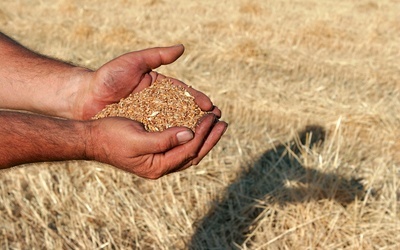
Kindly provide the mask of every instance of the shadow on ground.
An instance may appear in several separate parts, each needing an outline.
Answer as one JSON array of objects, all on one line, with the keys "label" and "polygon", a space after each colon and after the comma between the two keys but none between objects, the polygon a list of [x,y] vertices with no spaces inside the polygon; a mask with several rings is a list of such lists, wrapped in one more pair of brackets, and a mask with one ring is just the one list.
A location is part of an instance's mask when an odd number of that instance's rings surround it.
[{"label": "shadow on ground", "polygon": [[[345,206],[363,197],[365,190],[359,179],[351,178],[345,178],[333,173],[324,173],[304,166],[297,160],[304,150],[310,149],[323,143],[325,138],[325,130],[319,126],[309,126],[303,131],[299,132],[298,137],[287,143],[279,145],[272,150],[266,151],[253,165],[245,170],[227,189],[223,197],[216,201],[209,213],[197,223],[195,232],[191,240],[188,244],[188,249],[237,249],[245,243],[246,237],[251,231],[261,214],[265,211],[267,206],[274,204],[284,206],[289,203],[302,203],[324,199],[333,200]],[[288,182],[293,182],[297,185],[288,185]]]}]

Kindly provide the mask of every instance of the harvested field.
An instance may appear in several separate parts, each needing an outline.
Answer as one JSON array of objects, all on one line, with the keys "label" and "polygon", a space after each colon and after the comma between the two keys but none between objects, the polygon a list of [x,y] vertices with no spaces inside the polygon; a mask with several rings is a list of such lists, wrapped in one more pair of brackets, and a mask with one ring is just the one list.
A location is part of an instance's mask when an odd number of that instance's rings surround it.
[{"label": "harvested field", "polygon": [[34,164],[0,172],[0,248],[5,249],[400,249],[400,24],[400,1],[396,0],[309,0],[249,1],[243,0],[221,1],[198,1],[126,0],[100,1],[56,0],[52,1],[24,0],[19,1],[1,0],[0,5],[0,30],[36,51],[91,68],[97,68],[109,60],[126,52],[157,46],[165,46],[181,43],[187,48],[185,53],[176,63],[157,69],[163,74],[177,78],[209,95],[222,112],[222,119],[231,124],[220,142],[198,166],[155,180],[146,180],[95,162],[67,162]]}]

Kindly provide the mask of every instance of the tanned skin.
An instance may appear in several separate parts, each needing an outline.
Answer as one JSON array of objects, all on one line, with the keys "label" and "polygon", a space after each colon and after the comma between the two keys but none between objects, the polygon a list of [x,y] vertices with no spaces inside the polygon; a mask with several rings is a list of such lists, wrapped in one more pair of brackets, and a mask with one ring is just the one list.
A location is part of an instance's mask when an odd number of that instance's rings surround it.
[{"label": "tanned skin", "polygon": [[86,132],[86,127],[84,123],[71,120],[57,119],[40,115],[23,113],[10,111],[1,111],[0,114],[0,146],[1,150],[0,157],[0,163],[3,168],[31,162],[54,161],[73,159],[87,159],[86,152],[86,142],[81,138],[85,138]]},{"label": "tanned skin", "polygon": [[[0,32],[0,110],[0,154],[0,168],[6,168],[24,163],[67,160],[93,160],[106,163],[146,178],[155,179],[172,172],[180,171],[198,163],[217,143],[227,128],[227,124],[219,120],[221,112],[206,95],[192,88],[187,89],[195,98],[196,103],[209,114],[204,117],[194,133],[190,129],[183,127],[173,127],[162,132],[152,133],[147,132],[140,123],[123,118],[109,118],[97,120],[89,119],[106,106],[147,87],[154,81],[166,77],[152,70],[162,65],[170,64],[179,58],[184,52],[183,46],[153,48],[129,53],[116,58],[94,71],[73,65],[38,54],[24,47]],[[187,88],[187,84],[175,79],[173,83]],[[22,110],[30,112],[18,112]]]}]

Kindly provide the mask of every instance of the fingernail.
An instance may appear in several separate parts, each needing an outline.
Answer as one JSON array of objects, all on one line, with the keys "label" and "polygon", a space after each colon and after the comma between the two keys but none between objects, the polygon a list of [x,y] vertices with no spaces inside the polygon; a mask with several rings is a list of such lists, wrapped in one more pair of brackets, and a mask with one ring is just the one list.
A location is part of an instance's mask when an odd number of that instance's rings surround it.
[{"label": "fingernail", "polygon": [[193,133],[190,131],[187,130],[179,132],[176,134],[176,136],[180,144],[186,143],[187,142],[191,140],[192,138],[193,140]]}]

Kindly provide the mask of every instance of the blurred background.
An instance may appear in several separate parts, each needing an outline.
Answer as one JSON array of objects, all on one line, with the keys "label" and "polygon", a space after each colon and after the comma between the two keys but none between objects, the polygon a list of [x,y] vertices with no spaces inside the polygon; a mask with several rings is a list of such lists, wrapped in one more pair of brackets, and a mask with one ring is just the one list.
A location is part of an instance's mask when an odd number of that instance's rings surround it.
[{"label": "blurred background", "polygon": [[301,0],[254,1],[250,0],[215,1],[153,0],[138,1],[118,0],[109,1],[47,0],[1,0],[0,5],[0,30],[34,51],[75,64],[93,69],[126,52],[181,43],[186,47],[185,53],[176,63],[156,69],[161,73],[177,78],[208,95],[223,112],[222,119],[231,124],[220,142],[200,164],[180,173],[172,174],[155,181],[146,180],[95,162],[66,162],[33,164],[0,172],[0,248],[5,249],[398,249],[400,245],[400,181],[400,59],[400,1],[396,0]]}]

